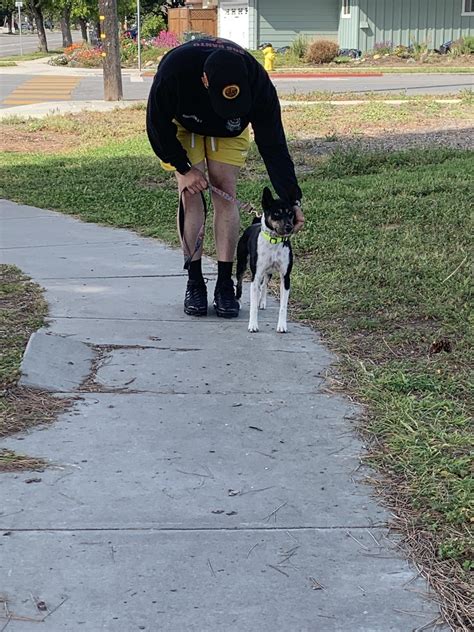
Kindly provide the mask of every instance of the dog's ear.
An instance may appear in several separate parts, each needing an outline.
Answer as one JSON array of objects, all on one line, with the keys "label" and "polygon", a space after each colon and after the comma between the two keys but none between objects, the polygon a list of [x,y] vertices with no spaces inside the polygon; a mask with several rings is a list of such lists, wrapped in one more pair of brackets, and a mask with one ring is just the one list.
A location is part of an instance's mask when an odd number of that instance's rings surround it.
[{"label": "dog's ear", "polygon": [[265,210],[270,208],[273,201],[273,197],[271,192],[269,188],[265,187],[263,191],[262,200],[262,208]]}]

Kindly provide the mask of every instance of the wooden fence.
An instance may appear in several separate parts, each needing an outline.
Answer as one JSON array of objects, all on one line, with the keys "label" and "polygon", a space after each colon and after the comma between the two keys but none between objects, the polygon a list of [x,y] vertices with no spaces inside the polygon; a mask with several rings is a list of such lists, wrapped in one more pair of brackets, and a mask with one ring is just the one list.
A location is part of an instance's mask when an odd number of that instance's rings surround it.
[{"label": "wooden fence", "polygon": [[217,36],[217,7],[205,9],[179,8],[168,9],[168,29],[181,38],[185,32],[200,32],[205,33],[211,36]]}]

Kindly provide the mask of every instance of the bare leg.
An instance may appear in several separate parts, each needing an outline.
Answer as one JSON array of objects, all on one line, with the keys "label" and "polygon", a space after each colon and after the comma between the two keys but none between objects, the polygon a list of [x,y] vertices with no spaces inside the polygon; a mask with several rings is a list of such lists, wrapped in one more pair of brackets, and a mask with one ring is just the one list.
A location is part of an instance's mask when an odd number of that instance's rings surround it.
[{"label": "bare leg", "polygon": [[[197,194],[192,194],[185,190],[184,197],[185,216],[184,229],[184,236],[187,246],[190,250],[189,254],[186,251],[186,246],[182,242],[183,251],[190,255],[194,249],[198,235],[204,221],[204,213],[201,195]],[[178,173],[176,173],[179,194],[183,191],[182,183],[182,176]],[[202,254],[202,245],[193,257],[193,261],[201,258]],[[204,161],[194,166],[204,172],[205,168]],[[178,212],[177,225],[179,235],[179,214]]]},{"label": "bare leg", "polygon": [[[240,219],[238,210],[235,204],[224,199],[216,194],[212,193],[212,198],[215,211],[214,222],[214,230],[218,261],[231,262],[234,260],[240,225]],[[239,168],[234,166],[218,162],[212,160],[208,160],[208,165],[209,179],[212,184],[235,198],[236,192],[236,183],[239,172]]]}]

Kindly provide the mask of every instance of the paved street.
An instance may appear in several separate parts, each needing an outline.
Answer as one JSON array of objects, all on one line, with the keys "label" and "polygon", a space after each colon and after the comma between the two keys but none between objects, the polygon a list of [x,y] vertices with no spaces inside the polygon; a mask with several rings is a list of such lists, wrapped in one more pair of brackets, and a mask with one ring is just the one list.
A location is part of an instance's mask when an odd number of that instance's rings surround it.
[{"label": "paved street", "polygon": [[[0,59],[3,57],[8,57],[20,54],[20,38],[19,34],[11,35],[1,33],[0,36]],[[23,33],[22,37],[23,53],[30,53],[38,50],[38,38],[37,34]],[[54,50],[62,47],[62,36],[60,32],[51,32],[47,30],[46,33],[49,50]],[[72,31],[73,39],[75,41],[80,40],[80,32],[76,31]]]},{"label": "paved street", "polygon": [[[389,514],[374,500],[371,487],[362,482],[368,472],[359,459],[365,449],[353,431],[358,410],[350,401],[326,389],[325,376],[333,358],[312,329],[292,322],[287,335],[276,334],[277,309],[274,300],[262,314],[260,334],[247,334],[249,287],[245,287],[242,317],[228,322],[211,315],[193,320],[182,312],[184,283],[181,252],[128,231],[81,222],[61,214],[4,201],[1,205],[3,261],[17,265],[45,288],[49,307],[49,325],[33,335],[24,358],[22,384],[74,396],[73,406],[54,423],[2,441],[0,446],[47,459],[53,463],[30,485],[31,472],[3,473],[0,512],[2,596],[8,600],[11,632],[33,632],[39,616],[37,602],[46,602],[48,632],[131,632],[136,630],[183,632],[406,632],[415,628],[431,630],[439,607],[426,597],[427,584],[401,555],[388,528]],[[206,259],[205,273],[212,296],[216,264]]]},{"label": "paved street", "polygon": [[346,92],[360,93],[373,92],[387,93],[389,97],[394,94],[404,93],[410,95],[456,93],[462,90],[474,88],[474,74],[388,74],[381,77],[361,77],[317,79],[281,79],[274,82],[280,94],[286,94],[294,92],[303,93],[315,91]]},{"label": "paved street", "polygon": [[[370,92],[386,93],[388,97],[402,93],[414,95],[421,94],[440,94],[455,93],[473,87],[474,75],[463,74],[457,75],[417,75],[388,75],[381,77],[375,77],[316,79],[275,79],[274,82],[281,96],[295,92],[302,93],[316,91],[365,93]],[[86,75],[80,75],[76,72],[68,72],[47,66],[49,73],[43,76],[13,72],[15,68],[5,68],[1,74],[0,95],[0,108],[4,108],[39,102],[51,102],[65,100],[82,101],[103,100],[103,80],[100,71],[93,71]],[[123,73],[124,100],[146,99],[152,82],[152,77],[139,77],[127,71]]]}]

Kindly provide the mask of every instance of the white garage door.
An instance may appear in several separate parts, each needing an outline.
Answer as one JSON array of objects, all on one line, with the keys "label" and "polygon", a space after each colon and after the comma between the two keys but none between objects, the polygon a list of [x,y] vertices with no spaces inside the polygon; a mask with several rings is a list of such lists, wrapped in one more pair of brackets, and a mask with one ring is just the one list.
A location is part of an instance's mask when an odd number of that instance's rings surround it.
[{"label": "white garage door", "polygon": [[241,2],[226,1],[222,0],[220,4],[219,11],[219,36],[233,41],[247,49],[249,46],[249,11],[248,4]]}]

